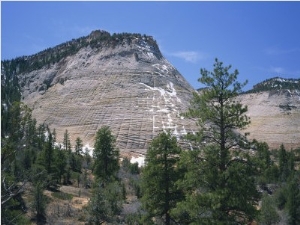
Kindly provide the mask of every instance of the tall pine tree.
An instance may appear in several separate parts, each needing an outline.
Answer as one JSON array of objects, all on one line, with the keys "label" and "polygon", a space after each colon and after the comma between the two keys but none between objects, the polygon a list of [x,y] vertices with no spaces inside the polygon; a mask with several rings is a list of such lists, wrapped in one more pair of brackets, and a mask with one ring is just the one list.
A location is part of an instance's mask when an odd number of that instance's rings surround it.
[{"label": "tall pine tree", "polygon": [[97,131],[93,154],[94,162],[94,166],[93,171],[96,177],[101,179],[104,180],[108,180],[112,177],[116,176],[116,174],[119,168],[119,150],[116,148],[115,143],[115,138],[111,132],[110,128],[107,126],[103,126]]},{"label": "tall pine tree", "polygon": [[251,157],[242,149],[246,142],[246,137],[239,134],[236,130],[242,130],[250,123],[250,119],[245,114],[248,108],[234,99],[242,90],[242,88],[246,83],[240,83],[237,81],[238,71],[230,72],[231,66],[226,67],[216,59],[213,72],[210,72],[205,69],[201,69],[201,77],[199,81],[207,86],[201,94],[195,93],[191,103],[191,107],[186,115],[190,117],[197,118],[200,129],[197,135],[199,136],[193,140],[198,140],[197,146],[198,150],[186,153],[182,158],[180,166],[186,172],[185,179],[180,182],[180,186],[186,191],[186,198],[184,202],[179,203],[175,211],[178,217],[186,223],[197,224],[229,224],[246,223],[254,218],[256,214],[256,205],[259,197],[254,180],[253,172],[255,171],[251,162]]},{"label": "tall pine tree", "polygon": [[180,173],[177,168],[177,164],[181,150],[177,143],[176,137],[172,137],[170,133],[160,133],[157,137],[153,139],[147,152],[146,159],[146,165],[143,170],[142,179],[142,190],[143,194],[142,201],[150,217],[156,217],[163,220],[166,225],[171,224],[171,210],[175,207],[177,202],[182,198],[181,191],[177,189],[176,183],[180,177]]},{"label": "tall pine tree", "polygon": [[300,182],[299,173],[296,173],[295,175],[290,178],[288,185],[287,207],[288,215],[289,213],[288,224],[291,225],[295,225],[300,224]]},{"label": "tall pine tree", "polygon": [[64,149],[69,153],[71,153],[71,148],[70,137],[67,129],[64,134],[63,145],[64,143]]},{"label": "tall pine tree", "polygon": [[53,142],[52,135],[48,127],[47,126],[48,134],[47,141],[45,145],[44,146],[43,159],[44,157],[44,164],[48,174],[50,174],[51,173],[52,165],[54,159],[54,155]]},{"label": "tall pine tree", "polygon": [[83,148],[82,140],[78,137],[77,136],[75,143],[75,152],[78,156],[79,155],[83,154],[82,148]]}]

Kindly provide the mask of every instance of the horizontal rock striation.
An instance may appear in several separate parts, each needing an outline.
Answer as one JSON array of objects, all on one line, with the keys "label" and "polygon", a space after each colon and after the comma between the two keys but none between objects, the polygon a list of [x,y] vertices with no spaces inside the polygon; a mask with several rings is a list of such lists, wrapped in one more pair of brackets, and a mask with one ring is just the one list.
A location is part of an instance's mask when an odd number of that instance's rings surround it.
[{"label": "horizontal rock striation", "polygon": [[67,129],[70,134],[72,144],[78,136],[87,144],[93,145],[96,131],[103,125],[109,125],[117,139],[117,146],[124,152],[131,151],[141,153],[145,153],[149,143],[153,137],[163,130],[169,130],[179,138],[188,132],[195,132],[195,122],[182,117],[180,113],[186,111],[194,90],[181,75],[162,55],[152,37],[137,35],[127,35],[107,41],[99,39],[97,44],[97,39],[103,35],[99,30],[82,39],[83,44],[92,39],[94,44],[84,45],[77,52],[66,57],[57,62],[32,71],[20,73],[18,77],[21,85],[23,101],[33,109],[33,115],[39,123],[45,122],[50,125],[51,129],[56,129],[58,139],[63,137],[63,132]]},{"label": "horizontal rock striation", "polygon": [[284,144],[287,149],[296,148],[300,148],[300,90],[298,89],[291,90],[287,89],[275,89],[268,91],[260,91],[253,93],[244,94],[239,96],[238,99],[243,104],[248,106],[248,115],[251,119],[251,123],[247,129],[242,132],[250,132],[249,139],[258,139],[256,140],[267,142],[271,148],[275,149],[275,148],[279,149],[280,145]]},{"label": "horizontal rock striation", "polygon": [[[135,152],[144,154],[152,138],[161,131],[168,130],[179,139],[186,133],[196,131],[195,121],[181,117],[181,113],[187,111],[194,90],[183,77],[162,55],[156,42],[152,37],[144,35],[124,33],[111,35],[107,32],[98,30],[85,37],[75,39],[31,56],[25,56],[10,60],[3,61],[1,69],[1,85],[7,87],[7,91],[11,92],[15,91],[14,86],[19,83],[23,100],[33,111],[33,115],[39,123],[48,123],[51,129],[56,129],[58,141],[61,141],[66,128],[70,134],[72,144],[78,136],[89,146],[93,146],[95,134],[100,127],[104,125],[110,126],[117,139],[117,145],[123,153]],[[254,86],[252,90],[237,97],[241,103],[248,106],[248,115],[251,119],[251,123],[245,131],[250,133],[250,139],[255,139],[266,142],[273,148],[277,148],[283,143],[288,148],[300,147],[300,79],[284,79],[277,77],[262,82]],[[4,107],[11,101],[6,95],[2,97]],[[14,98],[19,98],[17,93]]]}]

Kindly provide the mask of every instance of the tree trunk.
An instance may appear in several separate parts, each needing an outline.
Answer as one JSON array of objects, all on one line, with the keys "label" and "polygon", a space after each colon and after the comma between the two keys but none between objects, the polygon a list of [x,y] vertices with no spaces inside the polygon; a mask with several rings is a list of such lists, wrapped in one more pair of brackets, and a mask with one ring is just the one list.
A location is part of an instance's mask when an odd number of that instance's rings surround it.
[{"label": "tree trunk", "polygon": [[169,177],[168,170],[167,153],[167,147],[166,145],[164,156],[165,177],[166,179],[165,178],[166,183],[165,188],[165,217],[166,215],[165,225],[170,225],[170,217],[169,213],[170,207],[169,201],[170,197],[169,188]]}]

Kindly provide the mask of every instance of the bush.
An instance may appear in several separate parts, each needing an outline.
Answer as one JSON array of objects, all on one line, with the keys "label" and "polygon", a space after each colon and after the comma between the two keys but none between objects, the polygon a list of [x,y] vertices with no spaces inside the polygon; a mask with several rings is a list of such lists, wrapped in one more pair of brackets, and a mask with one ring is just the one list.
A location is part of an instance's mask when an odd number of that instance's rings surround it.
[{"label": "bush", "polygon": [[134,164],[130,163],[130,173],[133,174],[139,174],[140,170],[139,172],[139,169],[137,161],[136,163],[132,163]]},{"label": "bush", "polygon": [[264,195],[262,199],[262,207],[261,207],[259,220],[261,224],[268,225],[270,225],[278,223],[280,221],[280,217],[277,212],[275,207],[274,206],[274,201],[271,196],[265,195]]}]

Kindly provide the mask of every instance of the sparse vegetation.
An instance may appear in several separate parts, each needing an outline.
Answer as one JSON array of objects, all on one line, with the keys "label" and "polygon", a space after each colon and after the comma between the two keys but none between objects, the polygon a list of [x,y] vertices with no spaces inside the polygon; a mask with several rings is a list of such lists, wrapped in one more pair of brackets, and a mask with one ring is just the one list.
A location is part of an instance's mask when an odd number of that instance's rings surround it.
[{"label": "sparse vegetation", "polygon": [[[55,47],[46,49],[36,54],[29,56],[24,56],[9,60],[3,60],[1,63],[5,73],[4,76],[8,78],[13,77],[14,79],[12,83],[16,84],[17,78],[17,74],[27,73],[36,70],[40,69],[45,67],[48,68],[52,65],[59,62],[63,59],[69,56],[76,54],[81,48],[89,46],[94,49],[101,48],[109,45],[114,47],[119,44],[121,44],[125,41],[131,44],[133,38],[146,39],[151,42],[155,45],[157,45],[156,41],[151,38],[151,37],[137,33],[117,33],[111,34],[105,31],[95,30],[90,35],[69,41],[56,46]],[[12,86],[7,85],[7,89]]]},{"label": "sparse vegetation", "polygon": [[73,196],[74,195],[66,193],[60,192],[55,192],[51,193],[52,196],[59,199],[66,200],[72,200]]},{"label": "sparse vegetation", "polygon": [[253,89],[250,90],[245,93],[254,93],[264,91],[270,91],[275,90],[275,91],[287,89],[288,90],[299,90],[300,88],[300,79],[286,79],[278,77],[273,78],[269,79],[268,79],[253,86]]}]

